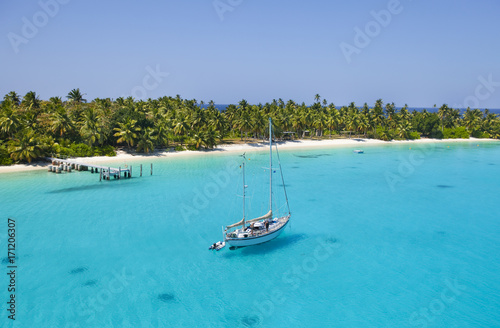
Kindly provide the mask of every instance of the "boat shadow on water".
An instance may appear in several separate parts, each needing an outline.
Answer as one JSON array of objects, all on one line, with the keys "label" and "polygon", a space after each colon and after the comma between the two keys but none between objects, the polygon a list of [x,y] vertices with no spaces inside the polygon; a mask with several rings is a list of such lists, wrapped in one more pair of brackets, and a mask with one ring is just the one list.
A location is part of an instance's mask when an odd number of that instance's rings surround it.
[{"label": "boat shadow on water", "polygon": [[240,255],[247,256],[258,255],[271,253],[278,250],[298,243],[308,238],[306,234],[284,234],[277,238],[270,241],[264,243],[251,246],[231,248],[229,252],[225,252],[224,257],[230,258],[235,257],[242,256]]},{"label": "boat shadow on water", "polygon": [[[89,190],[104,189],[114,188],[118,187],[115,184],[115,186],[108,184],[112,181],[106,181],[103,183],[94,184],[88,185],[84,185],[65,188],[58,189],[47,191],[48,194],[54,194],[72,192],[85,191]],[[136,182],[127,181],[127,183],[120,184],[118,188],[133,187]],[[115,181],[121,181],[119,180],[112,180]]]}]

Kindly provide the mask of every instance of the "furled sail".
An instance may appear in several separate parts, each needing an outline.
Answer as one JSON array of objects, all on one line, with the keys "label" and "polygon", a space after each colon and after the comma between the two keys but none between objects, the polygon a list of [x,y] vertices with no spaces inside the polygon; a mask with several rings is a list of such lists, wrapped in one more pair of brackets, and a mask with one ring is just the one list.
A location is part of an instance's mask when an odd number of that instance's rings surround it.
[{"label": "furled sail", "polygon": [[243,218],[242,220],[238,222],[233,224],[226,227],[228,229],[239,226],[242,226],[244,224],[245,220]]},{"label": "furled sail", "polygon": [[248,223],[252,223],[257,222],[261,220],[272,218],[272,211],[271,209],[268,213],[260,217],[249,220],[246,220],[246,222],[243,218],[242,220],[238,222],[233,224],[226,227],[228,229],[239,226],[242,226],[245,222]]},{"label": "furled sail", "polygon": [[268,213],[260,217],[253,219],[245,221],[248,223],[251,223],[266,219],[272,218],[272,211],[271,209]]}]

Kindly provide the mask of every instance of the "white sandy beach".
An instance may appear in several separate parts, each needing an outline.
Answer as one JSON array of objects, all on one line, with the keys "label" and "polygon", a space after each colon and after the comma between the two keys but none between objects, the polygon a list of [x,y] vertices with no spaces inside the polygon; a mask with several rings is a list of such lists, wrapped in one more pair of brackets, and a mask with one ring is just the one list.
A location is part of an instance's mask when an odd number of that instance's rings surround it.
[{"label": "white sandy beach", "polygon": [[[121,151],[117,151],[117,156],[111,157],[106,156],[74,158],[69,160],[92,164],[125,164],[132,162],[143,162],[147,163],[148,159],[159,158],[216,154],[227,153],[236,153],[256,151],[267,151],[267,142],[251,142],[243,144],[221,145],[214,150],[196,151],[183,151],[179,152],[169,151],[156,151],[151,154],[134,154]],[[310,140],[312,139],[288,141],[279,143],[279,149],[302,149],[321,148],[352,147],[353,149],[362,149],[367,146],[399,144],[405,143],[410,144],[435,143],[482,142],[500,142],[500,140],[492,139],[478,139],[474,138],[466,139],[426,139],[395,141],[390,142],[374,139],[367,139],[353,138],[351,139],[336,139]],[[36,170],[43,170],[51,163],[47,162],[35,162],[30,164],[19,164],[8,166],[0,166],[0,174]]]}]

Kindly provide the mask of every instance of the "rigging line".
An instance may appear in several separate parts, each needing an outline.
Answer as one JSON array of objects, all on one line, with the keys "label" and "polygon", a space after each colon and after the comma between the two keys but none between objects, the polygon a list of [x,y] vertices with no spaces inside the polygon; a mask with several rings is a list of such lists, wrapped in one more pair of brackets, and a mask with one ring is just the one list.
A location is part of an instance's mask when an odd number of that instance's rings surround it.
[{"label": "rigging line", "polygon": [[275,144],[277,156],[278,162],[280,168],[280,172],[285,195],[287,207],[288,209],[288,213],[291,214],[289,205],[288,200],[285,183],[284,182],[283,174],[282,172],[280,159],[278,149],[276,144]]}]

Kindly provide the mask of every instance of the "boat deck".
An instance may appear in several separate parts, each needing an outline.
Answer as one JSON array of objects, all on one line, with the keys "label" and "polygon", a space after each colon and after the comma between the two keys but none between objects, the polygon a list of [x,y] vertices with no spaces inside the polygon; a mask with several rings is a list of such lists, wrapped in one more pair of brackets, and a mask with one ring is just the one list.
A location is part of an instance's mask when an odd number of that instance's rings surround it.
[{"label": "boat deck", "polygon": [[244,229],[246,230],[239,229],[234,231],[233,233],[236,233],[237,237],[230,237],[230,239],[242,239],[246,237],[241,236],[240,238],[240,235],[247,234],[248,237],[257,237],[262,236],[273,233],[281,228],[288,222],[289,216],[285,216],[280,218],[279,218],[277,223],[274,224],[270,224],[269,229],[270,230],[263,229],[255,230],[251,230],[248,228]]}]

